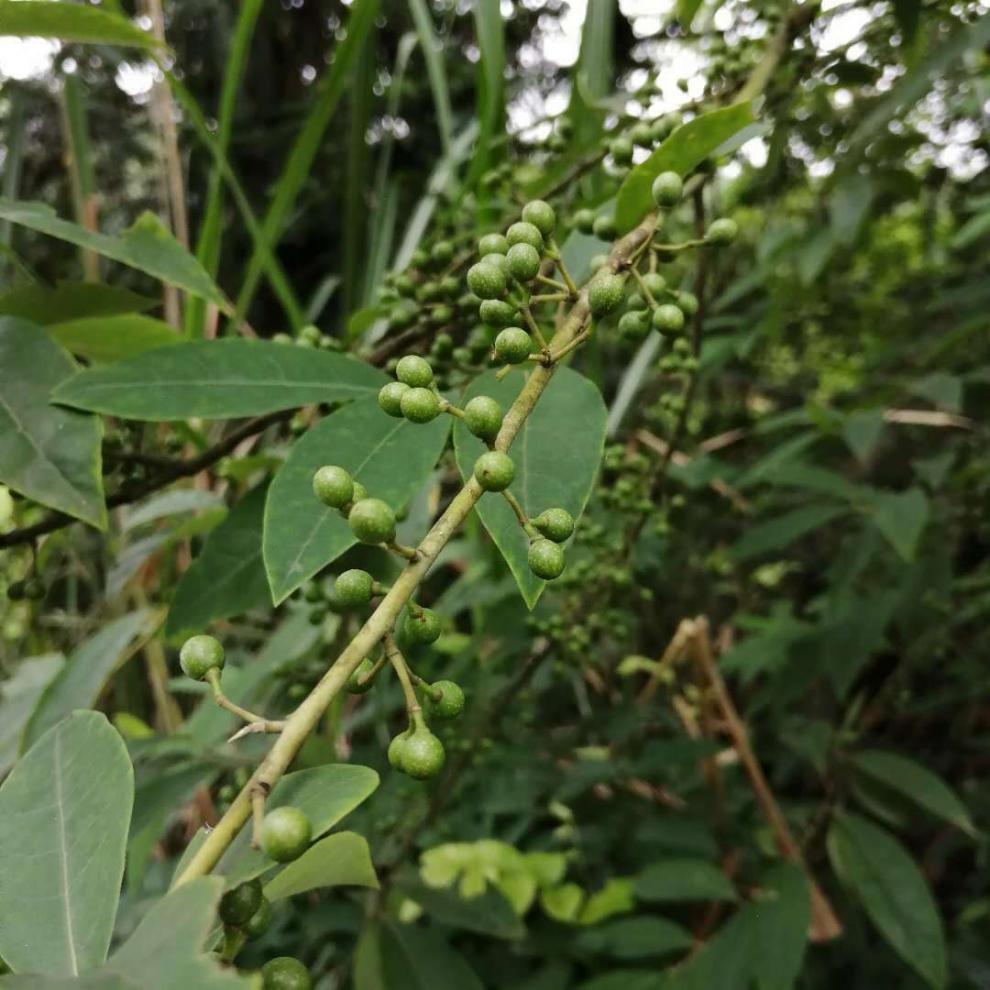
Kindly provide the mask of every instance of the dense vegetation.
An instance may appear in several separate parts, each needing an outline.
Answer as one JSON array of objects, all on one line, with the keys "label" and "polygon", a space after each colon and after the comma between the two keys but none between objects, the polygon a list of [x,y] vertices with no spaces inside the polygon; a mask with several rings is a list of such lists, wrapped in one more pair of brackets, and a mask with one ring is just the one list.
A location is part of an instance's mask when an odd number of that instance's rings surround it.
[{"label": "dense vegetation", "polygon": [[983,988],[990,979],[990,896],[986,890],[990,579],[987,95],[990,16],[983,1],[682,0],[656,3],[379,0],[238,3],[0,0],[0,777],[0,987],[616,990],[822,990],[834,987]]}]

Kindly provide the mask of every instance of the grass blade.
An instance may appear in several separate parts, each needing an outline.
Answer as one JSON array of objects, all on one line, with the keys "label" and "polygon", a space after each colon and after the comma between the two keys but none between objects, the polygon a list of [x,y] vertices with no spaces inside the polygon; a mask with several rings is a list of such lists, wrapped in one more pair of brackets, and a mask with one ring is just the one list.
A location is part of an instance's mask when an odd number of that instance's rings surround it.
[{"label": "grass blade", "polygon": [[436,109],[442,147],[445,154],[449,153],[452,140],[452,113],[442,45],[436,33],[433,21],[425,0],[409,0],[409,8],[423,52]]},{"label": "grass blade", "polygon": [[496,138],[502,136],[504,129],[504,77],[506,61],[504,31],[499,0],[479,0],[474,10],[475,31],[480,53],[478,85],[478,118],[480,122],[478,148],[469,176],[469,182],[473,182],[491,167]]}]

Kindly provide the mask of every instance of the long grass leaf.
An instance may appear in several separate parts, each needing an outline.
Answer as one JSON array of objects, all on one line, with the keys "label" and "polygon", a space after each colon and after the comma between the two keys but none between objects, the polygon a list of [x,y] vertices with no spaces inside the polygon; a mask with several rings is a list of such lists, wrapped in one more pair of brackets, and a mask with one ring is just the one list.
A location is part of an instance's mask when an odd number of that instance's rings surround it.
[{"label": "long grass leaf", "polygon": [[442,146],[445,155],[450,150],[453,129],[451,104],[442,44],[436,32],[433,20],[425,0],[409,0],[410,12],[423,52],[435,105]]},{"label": "long grass leaf", "polygon": [[504,93],[504,78],[506,59],[504,29],[499,0],[479,0],[474,9],[475,32],[480,53],[478,72],[478,116],[480,123],[478,149],[467,180],[472,183],[491,167],[496,140],[503,135],[505,116]]}]

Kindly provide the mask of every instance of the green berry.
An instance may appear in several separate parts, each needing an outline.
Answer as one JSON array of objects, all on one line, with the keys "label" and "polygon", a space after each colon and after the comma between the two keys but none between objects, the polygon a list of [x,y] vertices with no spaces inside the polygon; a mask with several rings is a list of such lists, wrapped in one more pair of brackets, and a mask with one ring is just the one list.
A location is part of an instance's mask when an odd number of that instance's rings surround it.
[{"label": "green berry", "polygon": [[353,534],[360,542],[372,545],[391,541],[395,535],[396,518],[391,508],[382,500],[375,498],[364,498],[355,502],[348,515],[348,522]]},{"label": "green berry", "polygon": [[[443,680],[432,683],[428,697],[428,706],[430,714],[442,719],[450,719],[458,717],[463,710],[465,702],[464,692],[455,682],[448,680]],[[433,696],[439,690],[441,699],[436,700]]]},{"label": "green berry", "polygon": [[617,164],[625,165],[631,163],[633,156],[633,143],[628,138],[620,136],[611,141],[608,149],[611,156]]},{"label": "green berry", "polygon": [[362,683],[360,679],[369,677],[374,668],[374,663],[369,657],[362,660],[349,677],[346,688],[349,693],[358,694],[364,694],[371,688],[373,681],[367,680]]},{"label": "green berry", "polygon": [[522,209],[522,219],[536,227],[545,238],[553,232],[556,221],[555,211],[547,202],[540,200],[534,200],[527,203]]},{"label": "green berry", "polygon": [[437,395],[428,388],[410,388],[400,399],[400,409],[403,416],[411,422],[422,424],[430,422],[441,413],[440,401]]},{"label": "green berry", "polygon": [[497,299],[505,293],[507,285],[506,275],[500,268],[490,264],[480,262],[469,269],[467,275],[467,282],[470,289],[475,295],[482,299]]},{"label": "green berry", "polygon": [[311,990],[312,982],[308,972],[303,964],[298,960],[291,957],[283,956],[273,958],[262,967],[262,990]]},{"label": "green berry", "polygon": [[312,836],[312,829],[309,819],[300,809],[290,806],[283,806],[272,810],[265,815],[260,830],[260,838],[261,848],[268,857],[280,863],[289,862],[298,858],[309,844]]},{"label": "green berry", "polygon": [[501,330],[494,342],[494,348],[496,359],[503,363],[510,364],[518,364],[528,359],[533,350],[533,342],[529,332],[517,327],[509,327]]},{"label": "green berry", "polygon": [[438,738],[426,728],[418,728],[406,739],[402,751],[402,769],[409,776],[420,780],[429,779],[436,776],[442,769],[445,761],[444,747]]},{"label": "green berry", "polygon": [[516,319],[517,313],[516,307],[502,300],[492,300],[483,300],[479,307],[479,315],[483,322],[489,326],[498,328],[508,326]]},{"label": "green berry", "polygon": [[358,502],[368,497],[367,489],[361,483],[354,479],[353,484],[353,493],[351,499],[352,502]]},{"label": "green berry", "polygon": [[249,921],[261,905],[262,899],[262,886],[260,880],[251,880],[226,891],[220,899],[218,910],[219,917],[224,924],[233,927],[240,927]]},{"label": "green berry", "polygon": [[217,639],[208,635],[196,635],[186,640],[180,651],[180,665],[184,673],[191,678],[197,680],[203,680],[211,669],[223,670],[225,658],[223,647]]},{"label": "green berry", "polygon": [[444,304],[439,304],[434,307],[428,315],[428,321],[430,325],[436,327],[443,326],[453,321],[454,317],[454,312],[451,306]]},{"label": "green berry", "polygon": [[621,304],[624,292],[624,281],[620,276],[606,272],[596,276],[588,288],[588,294],[589,306],[593,315],[597,317],[604,316],[614,311]]},{"label": "green berry", "polygon": [[349,569],[338,576],[334,583],[334,593],[339,603],[345,606],[356,606],[367,604],[371,601],[373,589],[373,578],[368,572],[358,569]]},{"label": "green berry", "polygon": [[412,325],[418,317],[419,309],[417,305],[407,300],[396,305],[389,311],[388,320],[391,326],[397,329],[403,329]]},{"label": "green berry", "polygon": [[647,336],[650,330],[650,315],[644,310],[626,311],[620,318],[617,327],[620,334],[625,340],[640,340]]},{"label": "green berry", "polygon": [[411,387],[403,382],[396,381],[388,383],[379,391],[378,398],[379,406],[387,415],[397,418],[403,418],[400,403],[403,395]]},{"label": "green berry", "polygon": [[575,524],[572,515],[563,508],[551,508],[546,510],[533,520],[533,524],[543,536],[555,543],[562,543],[569,539],[573,533]]},{"label": "green berry", "polygon": [[575,228],[580,232],[584,234],[589,235],[593,233],[595,219],[595,215],[591,209],[580,209],[573,215],[573,223]]},{"label": "green berry", "polygon": [[635,145],[646,148],[652,147],[653,141],[653,131],[651,125],[645,122],[641,121],[631,128],[628,135]]},{"label": "green berry", "polygon": [[429,254],[422,248],[418,248],[413,254],[410,260],[411,267],[418,269],[424,268],[429,263]]},{"label": "green berry", "polygon": [[454,254],[454,248],[451,242],[443,240],[436,243],[430,251],[430,260],[434,267],[441,268],[447,265],[453,260]]},{"label": "green berry", "polygon": [[[451,353],[453,349],[453,339],[449,333],[443,332],[437,334],[433,341],[431,352],[434,356],[441,358],[448,357]],[[398,414],[401,416],[401,409]]]},{"label": "green berry", "polygon": [[483,236],[478,243],[478,253],[481,257],[491,254],[496,254],[505,255],[509,249],[509,244],[504,235],[497,233],[491,233]]},{"label": "green berry", "polygon": [[396,376],[399,381],[411,387],[427,387],[433,382],[433,371],[428,361],[417,355],[406,355],[400,359],[396,367]]},{"label": "green berry", "polygon": [[683,329],[685,322],[684,312],[677,306],[673,304],[664,304],[657,307],[654,311],[652,320],[654,328],[663,333],[676,333]]},{"label": "green berry", "polygon": [[442,294],[440,284],[435,281],[431,280],[422,283],[416,290],[416,300],[422,303],[432,302],[438,300]]},{"label": "green berry", "polygon": [[508,455],[500,451],[488,451],[480,456],[477,460],[474,467],[474,474],[482,488],[486,491],[493,492],[501,491],[509,487],[514,478],[515,472],[514,464]]},{"label": "green berry", "polygon": [[280,344],[291,344],[295,342],[291,335],[283,332],[280,332],[273,335],[272,342]]},{"label": "green berry", "polygon": [[528,562],[531,569],[536,576],[546,580],[552,580],[560,576],[564,569],[565,561],[564,549],[558,544],[548,539],[538,539],[531,544],[528,553]]},{"label": "green berry", "polygon": [[509,271],[513,278],[520,282],[526,282],[534,278],[540,272],[540,255],[537,249],[526,243],[517,243],[510,248],[506,257]]},{"label": "green berry", "polygon": [[319,328],[312,324],[301,327],[298,336],[299,341],[305,341],[310,344],[314,345],[318,344],[321,336]]},{"label": "green berry", "polygon": [[603,253],[599,254],[593,255],[589,262],[589,267],[592,272],[596,272],[608,265],[609,261],[609,256]]},{"label": "green berry", "polygon": [[626,306],[627,310],[636,311],[645,310],[647,307],[647,302],[639,292],[632,292],[628,298]]},{"label": "green berry", "polygon": [[677,294],[677,304],[687,317],[691,317],[695,315],[699,308],[699,302],[696,296],[692,293],[688,291],[682,291]]},{"label": "green berry", "polygon": [[405,273],[401,273],[395,277],[395,288],[399,295],[407,298],[413,296],[415,292],[415,284],[411,277]]},{"label": "green berry", "polygon": [[543,236],[539,228],[530,222],[521,221],[511,224],[506,233],[506,239],[510,246],[520,243],[525,243],[530,245],[538,251],[542,250],[543,244]]},{"label": "green berry", "polygon": [[342,508],[354,499],[354,482],[349,472],[338,466],[323,466],[316,471],[313,480],[313,491],[317,498],[326,505],[333,508]]},{"label": "green berry", "polygon": [[482,257],[479,264],[492,266],[499,269],[505,276],[509,276],[511,273],[507,257],[503,254],[496,253],[492,253]]},{"label": "green berry", "polygon": [[597,217],[594,222],[593,230],[594,235],[600,239],[606,241],[612,241],[616,239],[618,233],[616,224],[613,217],[605,215]]},{"label": "green berry", "polygon": [[705,234],[705,240],[712,244],[728,244],[735,240],[738,234],[738,226],[735,221],[729,218],[719,218],[712,222]]},{"label": "green berry", "polygon": [[406,743],[411,734],[408,729],[392,738],[387,750],[387,758],[390,765],[395,769],[401,771],[403,770],[403,757]]},{"label": "green berry", "polygon": [[666,290],[666,279],[660,274],[656,272],[651,272],[642,276],[642,281],[644,288],[648,291],[655,301]]},{"label": "green berry", "polygon": [[463,421],[465,425],[472,434],[484,440],[492,440],[497,436],[503,420],[503,409],[497,401],[487,396],[476,396],[465,405]]},{"label": "green berry", "polygon": [[666,208],[675,206],[680,200],[683,193],[683,183],[681,178],[676,172],[666,171],[659,174],[653,182],[651,189],[653,199],[658,206]]},{"label": "green berry", "polygon": [[423,644],[429,644],[435,642],[440,636],[442,629],[442,623],[438,614],[429,609],[421,609],[415,612],[408,610],[404,623],[404,631],[407,638],[414,643]]},{"label": "green berry", "polygon": [[263,895],[256,911],[244,925],[242,929],[247,938],[252,940],[259,938],[267,932],[271,925],[273,917],[273,910],[270,902]]}]

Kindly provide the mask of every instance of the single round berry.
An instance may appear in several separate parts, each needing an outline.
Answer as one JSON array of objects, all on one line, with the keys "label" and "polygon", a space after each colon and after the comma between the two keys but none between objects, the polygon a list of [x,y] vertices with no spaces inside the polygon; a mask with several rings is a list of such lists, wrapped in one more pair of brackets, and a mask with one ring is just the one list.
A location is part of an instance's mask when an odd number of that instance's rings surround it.
[{"label": "single round berry", "polygon": [[394,769],[403,771],[403,759],[406,743],[411,734],[408,729],[392,738],[387,750],[387,758],[389,763]]},{"label": "single round berry", "polygon": [[656,204],[661,207],[668,208],[674,206],[680,201],[683,191],[683,183],[680,176],[676,172],[666,171],[659,174],[653,182],[651,189],[653,198]]},{"label": "single round berry", "polygon": [[397,418],[402,418],[402,413],[400,405],[403,394],[411,387],[403,382],[396,381],[387,383],[379,392],[378,397],[379,406],[387,415]]},{"label": "single round berry", "polygon": [[280,863],[289,862],[298,858],[310,843],[312,832],[310,821],[303,811],[293,806],[283,806],[272,810],[265,815],[260,830],[260,838],[261,848],[268,857]]},{"label": "single round berry", "polygon": [[403,416],[411,422],[421,424],[428,423],[437,417],[441,411],[439,398],[434,392],[427,388],[410,388],[400,399],[400,409]]},{"label": "single round berry", "polygon": [[503,410],[499,403],[491,397],[485,396],[476,396],[465,405],[463,421],[470,432],[477,437],[484,440],[492,440],[497,436],[503,420]]},{"label": "single round berry", "polygon": [[540,255],[537,249],[526,243],[517,243],[510,248],[506,257],[509,271],[513,278],[520,282],[525,282],[531,280],[540,272]]},{"label": "single round berry", "polygon": [[[430,714],[442,719],[452,719],[458,717],[463,710],[465,702],[464,692],[456,682],[448,680],[441,680],[432,684],[428,695],[428,706]],[[434,696],[437,692],[441,693],[438,701]]]},{"label": "single round berry", "polygon": [[652,272],[642,276],[643,287],[650,293],[655,302],[666,289],[666,279],[660,274],[656,272]]},{"label": "single round berry", "polygon": [[488,451],[480,456],[477,460],[474,467],[474,475],[483,489],[490,492],[497,492],[508,488],[514,479],[515,471],[514,464],[508,455],[500,451]]},{"label": "single round berry", "polygon": [[37,576],[33,576],[24,581],[24,597],[30,600],[39,601],[45,598],[46,594],[46,587],[42,579]]},{"label": "single round berry", "polygon": [[646,148],[649,148],[653,143],[653,131],[651,125],[641,121],[631,128],[629,132],[629,137],[635,145]]},{"label": "single round berry", "polygon": [[483,300],[479,307],[479,316],[486,325],[498,328],[510,325],[516,319],[517,311],[514,306],[502,300]]},{"label": "single round berry", "polygon": [[373,583],[372,577],[368,572],[358,569],[350,569],[343,572],[336,578],[333,586],[335,595],[339,603],[346,606],[356,606],[369,603],[372,597]]},{"label": "single round berry", "polygon": [[533,351],[533,342],[529,333],[518,327],[509,327],[501,330],[494,342],[494,349],[496,360],[506,364],[518,364],[527,360]]},{"label": "single round berry", "polygon": [[395,288],[399,295],[407,298],[412,296],[415,291],[415,284],[412,278],[407,273],[399,273],[395,279]]},{"label": "single round berry", "polygon": [[620,136],[611,141],[608,149],[611,156],[616,163],[624,165],[631,163],[633,156],[633,145],[632,141],[625,137]]},{"label": "single round berry", "polygon": [[440,636],[442,629],[442,623],[438,614],[429,609],[421,609],[416,612],[410,610],[407,614],[404,623],[404,631],[407,638],[414,643],[423,644],[429,644],[435,642]]},{"label": "single round berry", "polygon": [[389,311],[388,320],[390,325],[396,329],[403,329],[412,325],[418,317],[419,309],[417,305],[408,300],[399,303]]},{"label": "single round berry", "polygon": [[728,244],[735,240],[738,234],[738,226],[735,221],[729,218],[720,218],[713,221],[706,231],[705,238],[706,241],[713,244]]},{"label": "single round berry", "polygon": [[575,524],[572,515],[563,508],[551,508],[546,510],[533,520],[533,524],[543,536],[555,543],[564,543],[573,533]]},{"label": "single round berry", "polygon": [[248,939],[257,939],[266,933],[270,927],[273,919],[273,911],[271,903],[262,895],[260,905],[255,912],[243,926],[242,930]]},{"label": "single round berry", "polygon": [[539,228],[532,223],[523,221],[511,224],[506,233],[506,239],[510,246],[520,243],[528,244],[537,250],[542,250],[543,244],[543,236]]},{"label": "single round berry", "polygon": [[506,273],[494,265],[480,261],[469,269],[467,275],[467,282],[471,292],[482,299],[489,300],[497,299],[505,293],[507,285]]},{"label": "single round berry", "polygon": [[638,292],[632,292],[627,299],[626,308],[631,311],[636,311],[645,310],[648,304],[645,298]]},{"label": "single round berry", "polygon": [[595,215],[591,209],[579,209],[573,216],[573,223],[575,228],[581,233],[588,235],[593,233],[595,219]]},{"label": "single round berry", "polygon": [[223,648],[219,641],[210,635],[196,635],[186,640],[180,651],[180,666],[186,675],[196,680],[203,680],[211,669],[221,670],[224,665],[225,657]]},{"label": "single round berry", "polygon": [[[374,668],[374,663],[369,657],[362,660],[349,677],[346,688],[349,693],[358,694],[364,694],[371,688],[373,681],[367,679],[370,675]],[[362,678],[366,679],[362,682]]]},{"label": "single round berry", "polygon": [[600,239],[606,241],[614,241],[618,233],[615,221],[611,216],[603,215],[597,217],[594,222],[593,229],[594,235]]},{"label": "single round berry", "polygon": [[505,255],[509,249],[509,244],[505,236],[499,233],[491,233],[483,236],[478,243],[478,252],[479,256],[483,257],[490,254],[496,254]]},{"label": "single round berry", "polygon": [[683,329],[685,322],[684,312],[677,306],[669,303],[658,306],[654,311],[652,320],[654,328],[663,333],[676,333]]},{"label": "single round berry", "polygon": [[589,262],[589,269],[593,272],[597,272],[609,264],[609,256],[603,253],[599,254],[593,255]]},{"label": "single round berry", "polygon": [[453,260],[454,254],[454,248],[450,241],[443,240],[437,242],[432,248],[430,252],[430,260],[434,267],[441,268],[447,265]]},{"label": "single round berry", "polygon": [[429,779],[436,776],[442,769],[445,761],[445,750],[440,740],[426,728],[418,728],[406,739],[402,751],[402,770],[412,778],[422,780]]},{"label": "single round berry", "polygon": [[528,553],[528,562],[531,570],[536,576],[546,580],[552,580],[560,576],[564,569],[565,561],[565,554],[563,548],[558,544],[548,539],[538,539],[531,544]]},{"label": "single round berry", "polygon": [[699,304],[698,298],[692,293],[688,291],[682,291],[677,293],[677,306],[689,317],[693,316],[698,312]]},{"label": "single round berry", "polygon": [[621,304],[624,291],[624,281],[620,276],[606,272],[596,276],[588,288],[588,296],[589,306],[593,315],[597,317],[604,316],[614,311]]},{"label": "single round berry", "polygon": [[522,209],[522,219],[536,227],[544,237],[549,236],[553,231],[556,221],[555,211],[547,202],[540,200],[534,200],[527,203]]},{"label": "single round berry", "polygon": [[624,312],[619,319],[617,327],[620,334],[624,339],[633,341],[645,338],[648,334],[651,327],[650,314],[644,310],[637,310]]},{"label": "single round berry", "polygon": [[399,381],[411,387],[427,387],[432,383],[434,375],[431,366],[427,360],[417,355],[406,355],[400,359],[396,367],[396,376]]},{"label": "single round berry", "polygon": [[342,508],[354,499],[354,482],[349,472],[341,467],[328,465],[318,469],[313,478],[313,491],[317,498],[326,505],[333,508]]},{"label": "single round berry", "polygon": [[348,515],[348,522],[353,534],[360,542],[372,545],[391,541],[395,535],[396,518],[391,508],[382,500],[375,498],[365,498],[355,502]]},{"label": "single round berry", "polygon": [[415,298],[418,302],[423,303],[435,302],[442,296],[442,290],[440,284],[435,281],[431,280],[422,283],[417,289]]},{"label": "single round berry", "polygon": [[283,956],[271,959],[262,968],[262,990],[311,990],[312,982],[308,972],[304,965],[298,960],[292,957]]},{"label": "single round berry", "polygon": [[353,502],[358,502],[368,497],[367,489],[361,483],[354,479],[353,486],[353,492],[351,500]]},{"label": "single round berry", "polygon": [[251,880],[226,891],[220,899],[218,910],[219,917],[224,924],[233,927],[240,927],[250,920],[261,904],[262,898],[262,886],[259,880]]}]

